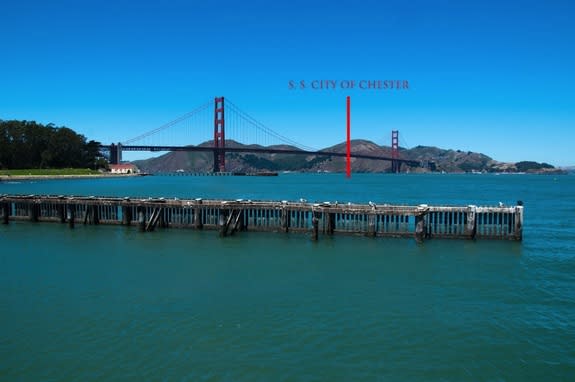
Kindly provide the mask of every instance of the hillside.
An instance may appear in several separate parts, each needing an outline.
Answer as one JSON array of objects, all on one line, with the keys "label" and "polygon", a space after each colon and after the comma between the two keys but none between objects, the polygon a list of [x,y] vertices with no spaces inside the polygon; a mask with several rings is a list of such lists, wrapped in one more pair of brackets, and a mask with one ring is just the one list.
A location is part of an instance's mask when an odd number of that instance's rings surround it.
[{"label": "hillside", "polygon": [[[556,173],[562,171],[545,163],[529,162],[507,163],[494,160],[485,154],[455,150],[447,150],[435,147],[419,146],[410,149],[400,148],[400,158],[418,161],[423,163],[426,168],[402,166],[402,171],[417,172],[442,171],[452,173],[477,172],[515,172]],[[226,153],[226,167],[228,171],[237,172],[281,171],[321,172],[342,172],[345,168],[345,158],[314,155],[236,153],[235,153]],[[171,152],[158,157],[134,162],[142,171],[150,173],[183,171],[190,172],[208,172],[212,170],[213,164],[213,154],[209,152]],[[387,146],[380,146],[370,141],[364,140],[352,140],[352,152],[369,155],[391,157],[391,148]],[[352,168],[354,172],[390,172],[390,162],[356,158],[352,158]],[[346,147],[345,142],[322,150],[341,153],[345,153]],[[226,142],[228,147],[262,147],[255,145],[248,146],[233,141]],[[297,150],[294,146],[270,146],[270,148]],[[209,141],[199,145],[205,147],[211,147],[213,142]]]}]

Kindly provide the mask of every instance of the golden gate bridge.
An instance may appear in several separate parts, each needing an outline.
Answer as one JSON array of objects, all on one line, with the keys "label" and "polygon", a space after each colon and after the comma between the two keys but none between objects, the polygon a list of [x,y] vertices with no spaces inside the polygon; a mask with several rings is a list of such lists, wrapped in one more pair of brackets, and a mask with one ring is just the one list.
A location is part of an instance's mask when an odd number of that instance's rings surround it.
[{"label": "golden gate bridge", "polygon": [[[119,164],[122,160],[122,152],[130,151],[164,152],[168,151],[207,152],[213,153],[213,172],[226,172],[226,153],[255,153],[309,155],[329,157],[346,157],[347,153],[325,150],[318,150],[302,144],[279,133],[269,128],[242,110],[232,102],[222,97],[217,97],[212,101],[208,102],[166,124],[125,141],[108,145],[101,145],[100,149],[108,153],[110,164]],[[402,164],[414,167],[423,166],[422,162],[401,158],[399,152],[399,132],[395,129],[392,133],[391,156],[385,156],[351,152],[350,157],[355,158],[391,162],[391,172],[399,173]],[[189,142],[191,136],[203,144],[195,144],[182,145],[181,142]],[[235,142],[244,144],[238,146]]]}]

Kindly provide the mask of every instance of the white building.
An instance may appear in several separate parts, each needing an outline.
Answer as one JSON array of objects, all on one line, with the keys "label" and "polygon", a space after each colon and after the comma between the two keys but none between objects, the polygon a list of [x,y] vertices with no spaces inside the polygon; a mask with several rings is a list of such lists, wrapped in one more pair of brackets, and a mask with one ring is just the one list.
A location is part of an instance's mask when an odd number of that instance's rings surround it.
[{"label": "white building", "polygon": [[131,164],[110,164],[109,167],[111,173],[114,174],[134,174],[139,173],[139,170],[135,165]]}]

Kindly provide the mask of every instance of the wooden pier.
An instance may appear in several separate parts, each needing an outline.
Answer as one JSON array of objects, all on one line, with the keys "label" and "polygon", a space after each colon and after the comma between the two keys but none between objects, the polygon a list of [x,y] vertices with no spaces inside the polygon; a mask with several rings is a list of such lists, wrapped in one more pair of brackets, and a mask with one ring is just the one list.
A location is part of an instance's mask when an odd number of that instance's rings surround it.
[{"label": "wooden pier", "polygon": [[523,216],[523,206],[519,202],[517,206],[480,207],[476,206],[430,206],[426,205],[410,206],[379,204],[359,204],[315,203],[283,201],[219,200],[187,199],[95,197],[36,195],[1,195],[0,200],[0,221],[8,225],[10,221],[23,220],[34,222],[59,222],[73,228],[77,224],[108,224],[136,226],[144,233],[159,228],[187,228],[199,230],[218,230],[221,237],[244,231],[306,232],[316,241],[322,235],[348,234],[375,237],[412,237],[419,241],[435,238],[522,240]]}]

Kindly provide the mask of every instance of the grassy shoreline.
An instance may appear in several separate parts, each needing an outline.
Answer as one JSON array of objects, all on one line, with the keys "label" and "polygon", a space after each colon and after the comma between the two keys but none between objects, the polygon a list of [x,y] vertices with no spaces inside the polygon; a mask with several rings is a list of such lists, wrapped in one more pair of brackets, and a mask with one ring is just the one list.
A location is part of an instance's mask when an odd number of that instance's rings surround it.
[{"label": "grassy shoreline", "polygon": [[101,175],[102,173],[96,170],[89,169],[83,168],[64,168],[62,169],[20,169],[0,170],[0,176],[49,176],[72,175]]},{"label": "grassy shoreline", "polygon": [[139,175],[137,174],[119,174],[103,173],[96,170],[72,168],[65,169],[28,169],[6,170],[0,170],[0,181],[21,180],[55,179],[71,179],[94,178],[122,177]]}]

